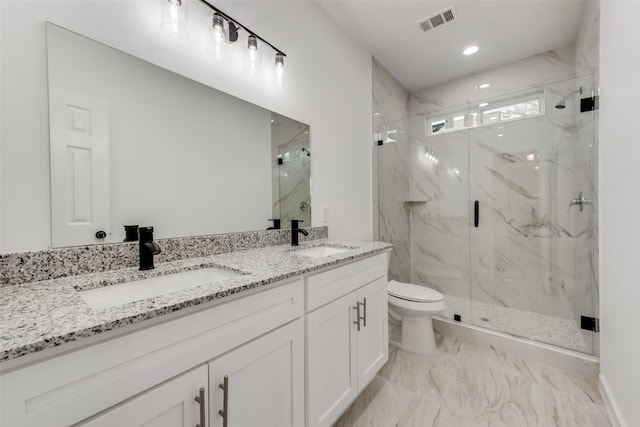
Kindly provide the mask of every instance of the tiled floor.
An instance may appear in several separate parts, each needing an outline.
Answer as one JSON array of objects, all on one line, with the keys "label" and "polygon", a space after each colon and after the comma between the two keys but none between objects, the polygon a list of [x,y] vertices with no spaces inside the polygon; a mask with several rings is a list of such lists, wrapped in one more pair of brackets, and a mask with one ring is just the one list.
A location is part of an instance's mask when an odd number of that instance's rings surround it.
[{"label": "tiled floor", "polygon": [[530,426],[553,427],[558,426],[593,427],[610,427],[611,425],[596,382],[550,367],[493,350],[465,343],[449,337],[436,335],[440,354],[428,357],[414,355],[392,348],[387,363],[372,382],[333,427],[369,426],[374,427],[429,427],[434,426],[455,427],[498,426],[511,427]]}]

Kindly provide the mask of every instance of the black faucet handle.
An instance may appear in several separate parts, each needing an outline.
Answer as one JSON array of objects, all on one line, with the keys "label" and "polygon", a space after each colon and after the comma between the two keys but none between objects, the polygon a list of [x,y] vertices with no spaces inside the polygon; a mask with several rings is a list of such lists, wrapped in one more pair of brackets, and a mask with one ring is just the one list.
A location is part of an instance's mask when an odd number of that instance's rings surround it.
[{"label": "black faucet handle", "polygon": [[272,221],[273,223],[273,227],[269,227],[268,229],[281,229],[281,219],[277,218],[272,218],[274,219],[268,219],[268,221]]}]

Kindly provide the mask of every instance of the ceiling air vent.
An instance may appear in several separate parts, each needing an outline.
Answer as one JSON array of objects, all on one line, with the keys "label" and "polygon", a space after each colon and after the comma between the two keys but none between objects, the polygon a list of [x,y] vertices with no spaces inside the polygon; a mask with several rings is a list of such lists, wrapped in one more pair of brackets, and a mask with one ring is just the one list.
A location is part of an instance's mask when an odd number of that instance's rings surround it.
[{"label": "ceiling air vent", "polygon": [[418,22],[418,27],[424,32],[434,29],[442,25],[453,21],[459,18],[455,6],[451,6],[444,9],[437,13],[427,17],[423,19]]}]

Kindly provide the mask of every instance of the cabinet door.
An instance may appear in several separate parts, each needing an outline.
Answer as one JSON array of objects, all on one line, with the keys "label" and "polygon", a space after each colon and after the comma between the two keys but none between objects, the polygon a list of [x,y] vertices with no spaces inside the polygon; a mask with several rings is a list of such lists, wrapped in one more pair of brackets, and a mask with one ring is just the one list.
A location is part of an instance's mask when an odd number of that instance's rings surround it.
[{"label": "cabinet door", "polygon": [[307,393],[308,427],[323,426],[330,426],[350,404],[357,394],[356,357],[356,325],[352,322],[356,319],[354,307],[356,303],[356,294],[353,292],[324,306],[309,314],[307,320]]},{"label": "cabinet door", "polygon": [[[221,427],[225,415],[229,427],[298,427],[304,425],[304,327],[302,318],[282,327],[209,362],[209,381],[211,418],[210,427]],[[225,384],[226,376],[226,394],[220,386]]]},{"label": "cabinet door", "polygon": [[360,304],[360,309],[362,318],[360,330],[357,334],[357,353],[358,391],[362,391],[388,359],[388,304],[386,282],[386,277],[382,277],[361,288],[357,292],[357,300]]},{"label": "cabinet door", "polygon": [[205,414],[207,418],[207,412],[206,392],[204,401],[200,404],[195,399],[199,394],[200,387],[206,390],[207,384],[207,365],[202,365],[165,383],[139,395],[112,409],[106,411],[89,420],[78,424],[85,427],[126,427],[130,426],[159,427],[192,427],[200,423],[200,405],[204,406]]}]

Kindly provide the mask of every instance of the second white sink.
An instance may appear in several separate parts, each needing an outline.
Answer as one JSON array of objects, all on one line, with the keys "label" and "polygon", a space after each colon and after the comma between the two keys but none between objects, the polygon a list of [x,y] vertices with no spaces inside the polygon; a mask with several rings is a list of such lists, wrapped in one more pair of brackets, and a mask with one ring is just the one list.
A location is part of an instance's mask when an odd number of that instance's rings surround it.
[{"label": "second white sink", "polygon": [[173,274],[169,274],[152,278],[129,282],[92,289],[80,292],[80,296],[91,308],[99,310],[153,297],[176,292],[182,290],[219,282],[242,275],[242,273],[217,267],[209,267],[195,270],[191,270]]},{"label": "second white sink", "polygon": [[293,254],[301,256],[310,257],[316,258],[329,256],[338,254],[350,251],[351,249],[347,248],[343,248],[328,246],[317,246],[310,248],[292,251]]}]

